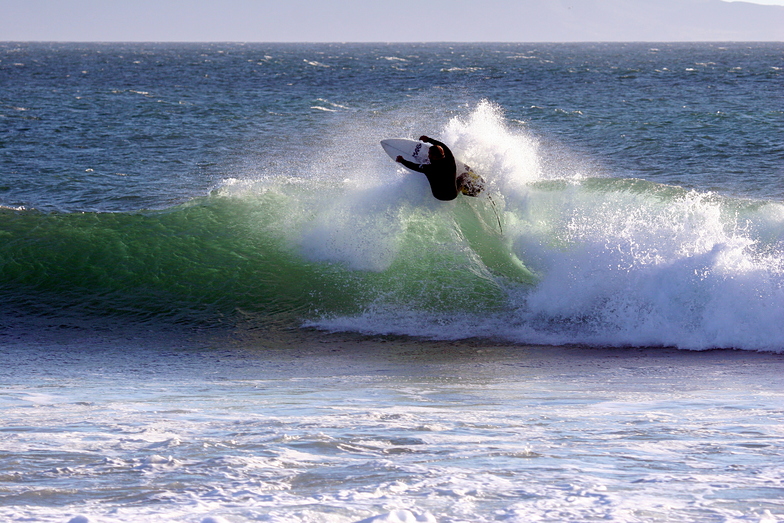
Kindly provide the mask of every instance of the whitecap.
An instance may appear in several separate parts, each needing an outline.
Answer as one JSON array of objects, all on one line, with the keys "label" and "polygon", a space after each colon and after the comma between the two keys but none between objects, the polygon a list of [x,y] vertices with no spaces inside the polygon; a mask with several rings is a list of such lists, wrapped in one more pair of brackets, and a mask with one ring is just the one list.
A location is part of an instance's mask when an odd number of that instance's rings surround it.
[{"label": "whitecap", "polygon": [[355,523],[436,523],[435,517],[428,513],[417,514],[408,510],[397,510],[381,515],[371,517],[357,522]]}]

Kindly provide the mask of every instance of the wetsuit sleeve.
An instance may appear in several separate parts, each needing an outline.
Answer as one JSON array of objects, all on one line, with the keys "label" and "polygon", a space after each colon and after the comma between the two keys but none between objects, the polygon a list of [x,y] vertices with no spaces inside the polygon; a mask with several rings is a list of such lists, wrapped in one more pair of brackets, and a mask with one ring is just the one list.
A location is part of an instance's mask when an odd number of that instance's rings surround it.
[{"label": "wetsuit sleeve", "polygon": [[441,146],[445,153],[445,158],[449,160],[454,161],[454,157],[452,152],[450,148],[444,143],[432,138],[428,138],[427,142],[431,143],[433,145]]},{"label": "wetsuit sleeve", "polygon": [[414,163],[404,159],[397,163],[399,163],[408,168],[415,171],[423,173],[425,172],[423,169],[422,165]]},{"label": "wetsuit sleeve", "polygon": [[433,138],[429,137],[425,141],[433,145],[439,145],[443,147],[447,147],[445,144]]}]

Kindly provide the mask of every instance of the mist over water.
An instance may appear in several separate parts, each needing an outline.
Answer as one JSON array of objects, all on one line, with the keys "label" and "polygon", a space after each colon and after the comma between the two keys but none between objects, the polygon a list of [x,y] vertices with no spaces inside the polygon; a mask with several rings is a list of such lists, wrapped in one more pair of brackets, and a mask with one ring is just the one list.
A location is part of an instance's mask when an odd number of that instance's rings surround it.
[{"label": "mist over water", "polygon": [[[782,273],[782,203],[740,199],[634,179],[614,178],[569,158],[545,158],[538,138],[525,127],[508,122],[499,106],[483,101],[464,114],[448,120],[438,134],[453,145],[456,154],[486,176],[501,211],[508,248],[539,276],[534,286],[517,286],[491,274],[482,275],[500,302],[479,311],[453,309],[421,310],[415,298],[377,288],[378,297],[357,317],[326,317],[309,323],[332,329],[445,337],[495,336],[522,342],[616,345],[668,345],[699,349],[722,347],[776,350],[782,343]],[[431,202],[423,180],[388,163],[351,171],[339,190],[320,204],[312,201],[291,215],[308,216],[306,209],[318,209],[291,241],[311,260],[335,262],[359,271],[384,272],[403,260],[415,262],[424,243],[460,253],[467,248],[455,230],[448,230],[454,205]],[[462,283],[483,271],[468,259],[443,286],[470,293]],[[417,248],[406,250],[406,238],[415,235]],[[407,272],[405,277],[425,281],[426,275]],[[345,139],[362,143],[363,132]]]},{"label": "mist over water", "polygon": [[[784,339],[784,274],[783,270],[784,204],[774,201],[741,199],[705,190],[685,188],[611,174],[565,148],[550,149],[530,126],[509,119],[499,104],[481,100],[443,117],[426,105],[413,117],[406,108],[377,115],[345,112],[324,130],[324,139],[303,150],[280,149],[262,161],[241,166],[207,195],[161,211],[140,212],[46,215],[31,211],[5,211],[4,219],[14,240],[6,244],[7,299],[29,309],[59,309],[138,319],[231,325],[239,317],[264,323],[266,316],[283,314],[295,323],[324,329],[453,339],[485,337],[528,343],[735,348],[779,351]],[[460,228],[459,213],[490,207],[486,198],[439,202],[432,199],[425,179],[391,162],[380,149],[378,139],[391,136],[416,137],[421,133],[436,135],[452,145],[455,154],[487,179],[494,214],[503,230],[502,247],[518,258],[536,277],[523,285],[486,266]]]},{"label": "mist over water", "polygon": [[[0,43],[0,499],[0,520],[52,523],[227,522],[377,523],[710,521],[768,523],[782,519],[784,291],[784,232],[782,44],[165,44],[24,44]],[[422,175],[406,171],[385,155],[380,139],[438,136],[489,182],[486,196],[437,202]]]}]

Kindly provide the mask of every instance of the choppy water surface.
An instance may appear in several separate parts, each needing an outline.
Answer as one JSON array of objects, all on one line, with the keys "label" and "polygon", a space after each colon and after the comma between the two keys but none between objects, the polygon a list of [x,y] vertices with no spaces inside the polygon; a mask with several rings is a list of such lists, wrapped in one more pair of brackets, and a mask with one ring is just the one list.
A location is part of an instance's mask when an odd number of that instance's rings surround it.
[{"label": "choppy water surface", "polygon": [[[0,59],[0,520],[66,523],[303,521],[318,522],[648,521],[761,522],[784,521],[782,457],[784,314],[784,56],[782,44],[433,45],[41,44],[1,43]],[[379,139],[438,136],[488,181],[490,198],[434,201],[424,179],[397,166],[380,150]]]},{"label": "choppy water surface", "polygon": [[248,350],[149,350],[144,358],[111,349],[5,352],[17,371],[3,375],[0,512],[5,520],[65,521],[78,516],[96,521],[359,521],[370,517],[394,521],[518,521],[776,521],[784,509],[782,424],[784,408],[780,357],[722,352],[679,354],[669,350],[602,350],[475,346],[392,341],[351,343],[324,338],[296,348]]}]

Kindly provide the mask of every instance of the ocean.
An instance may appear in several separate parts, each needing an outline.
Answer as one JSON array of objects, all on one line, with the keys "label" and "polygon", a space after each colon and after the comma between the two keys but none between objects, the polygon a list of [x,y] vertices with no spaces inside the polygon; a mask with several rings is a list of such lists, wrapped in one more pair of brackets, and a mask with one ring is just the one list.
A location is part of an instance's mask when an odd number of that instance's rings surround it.
[{"label": "ocean", "polygon": [[[756,522],[784,521],[784,43],[625,44],[100,44],[0,42],[0,520],[68,523],[165,522],[212,523],[267,522]],[[394,163],[378,144],[384,138],[415,138],[438,137],[488,182],[485,194],[444,202],[433,199],[425,178]]]}]

